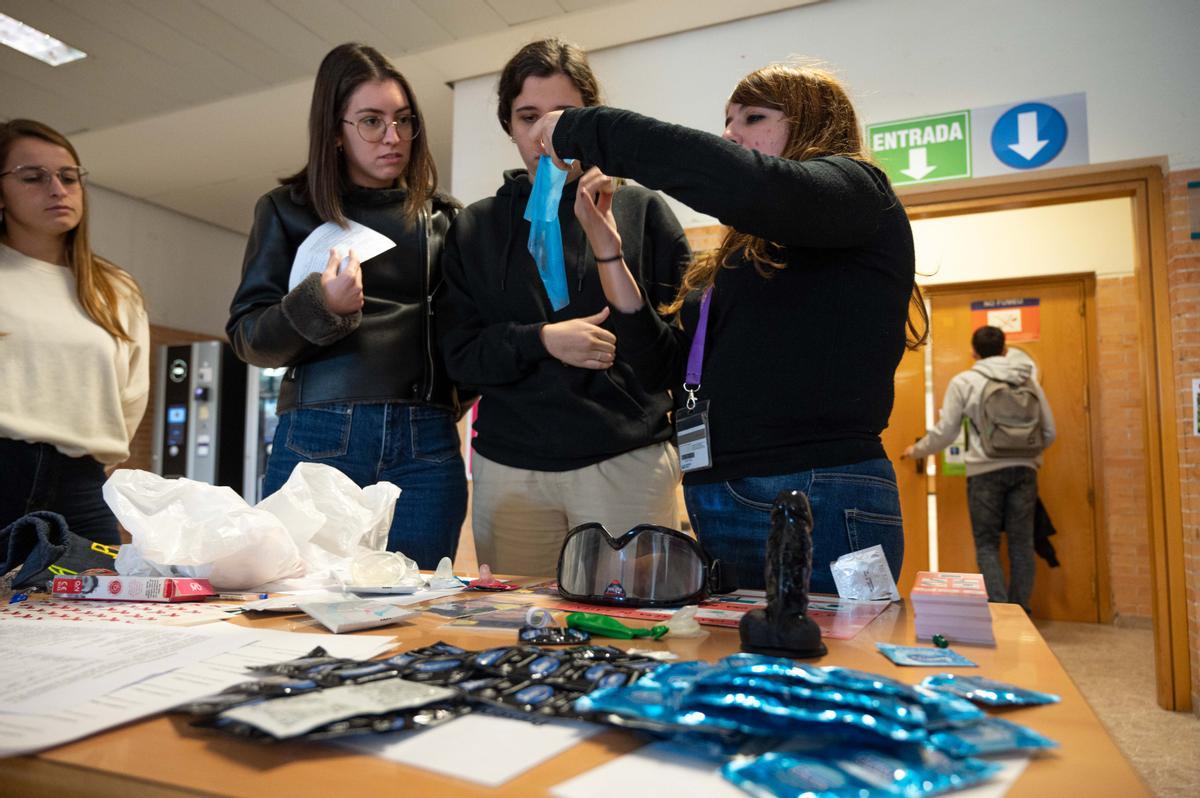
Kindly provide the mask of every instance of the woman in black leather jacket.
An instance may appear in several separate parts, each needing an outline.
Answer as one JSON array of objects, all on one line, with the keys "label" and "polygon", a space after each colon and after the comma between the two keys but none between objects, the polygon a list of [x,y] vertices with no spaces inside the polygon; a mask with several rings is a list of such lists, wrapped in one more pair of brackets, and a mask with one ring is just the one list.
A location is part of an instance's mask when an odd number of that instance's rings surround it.
[{"label": "woman in black leather jacket", "polygon": [[[317,74],[309,120],[309,155],[306,167],[259,200],[244,262],[242,280],[231,305],[227,334],[236,352],[245,362],[264,367],[287,367],[278,402],[279,421],[265,476],[264,495],[279,489],[299,462],[321,462],[335,467],[363,487],[385,479],[401,487],[387,548],[402,551],[424,567],[433,568],[441,556],[454,556],[466,508],[466,482],[456,424],[458,406],[455,389],[446,376],[433,338],[431,305],[441,283],[440,251],[457,203],[436,191],[437,177],[417,101],[404,77],[375,49],[359,44],[344,44],[327,54]],[[311,273],[289,291],[289,277],[298,247],[324,221],[346,226],[349,220],[388,236],[396,245],[361,265],[352,253],[345,260],[332,250],[323,274]]]}]

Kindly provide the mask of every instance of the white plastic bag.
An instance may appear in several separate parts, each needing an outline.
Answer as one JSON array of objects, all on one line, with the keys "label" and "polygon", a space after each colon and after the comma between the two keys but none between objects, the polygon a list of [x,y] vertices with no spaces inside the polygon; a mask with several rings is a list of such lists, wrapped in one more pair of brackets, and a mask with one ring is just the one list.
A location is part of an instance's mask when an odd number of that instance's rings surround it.
[{"label": "white plastic bag", "polygon": [[216,589],[248,590],[274,580],[302,575],[305,569],[295,542],[279,518],[268,512],[248,506],[232,489],[184,479],[166,479],[143,470],[116,470],[103,487],[103,495],[110,508],[133,537],[132,550],[117,562],[118,573],[145,573],[150,571],[208,578]]},{"label": "white plastic bag", "polygon": [[257,507],[271,513],[283,521],[298,543],[308,542],[321,549],[343,557],[357,553],[358,547],[379,551],[385,548],[397,499],[402,491],[396,486],[385,481],[361,489],[346,475],[330,466],[302,462],[295,467],[286,483],[276,492],[259,503]]},{"label": "white plastic bag", "polygon": [[218,589],[247,590],[273,585],[274,589],[335,586],[346,581],[351,561],[364,552],[384,549],[400,489],[386,481],[361,489],[342,473],[324,464],[300,463],[281,490],[251,508],[233,490],[184,479],[166,479],[145,471],[117,470],[103,488],[107,503],[133,537],[133,543],[123,547],[115,567],[125,575],[172,575],[208,578]]}]

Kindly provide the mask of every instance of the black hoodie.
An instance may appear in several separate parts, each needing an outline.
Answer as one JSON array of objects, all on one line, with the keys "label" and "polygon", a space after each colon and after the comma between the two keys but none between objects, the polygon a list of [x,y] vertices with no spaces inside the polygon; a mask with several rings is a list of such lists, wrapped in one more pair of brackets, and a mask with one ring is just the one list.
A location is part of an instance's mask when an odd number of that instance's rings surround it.
[{"label": "black hoodie", "polygon": [[[482,392],[473,447],[486,458],[511,467],[545,471],[563,471],[584,467],[672,437],[667,415],[672,403],[667,391],[645,392],[620,354],[611,369],[595,370],[567,366],[549,355],[539,337],[544,324],[593,315],[607,306],[591,250],[574,213],[576,180],[565,187],[559,211],[570,301],[562,310],[553,311],[527,244],[531,225],[522,217],[533,184],[525,170],[508,171],[496,196],[472,204],[459,215],[450,231],[443,259],[445,290],[436,307],[437,335],[452,380]],[[661,196],[640,187],[624,186],[614,196],[613,208],[627,265],[654,305],[671,300],[691,254],[681,226]]]}]

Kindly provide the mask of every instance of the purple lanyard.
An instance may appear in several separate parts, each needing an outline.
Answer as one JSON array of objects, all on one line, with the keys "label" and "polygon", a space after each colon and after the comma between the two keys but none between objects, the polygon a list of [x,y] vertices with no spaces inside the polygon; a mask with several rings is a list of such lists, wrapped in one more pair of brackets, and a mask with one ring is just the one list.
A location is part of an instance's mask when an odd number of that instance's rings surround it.
[{"label": "purple lanyard", "polygon": [[702,297],[697,326],[691,344],[686,370],[684,388],[688,395],[686,406],[688,410],[693,410],[696,405],[696,392],[700,387],[707,326],[713,286],[709,286],[705,291]]}]

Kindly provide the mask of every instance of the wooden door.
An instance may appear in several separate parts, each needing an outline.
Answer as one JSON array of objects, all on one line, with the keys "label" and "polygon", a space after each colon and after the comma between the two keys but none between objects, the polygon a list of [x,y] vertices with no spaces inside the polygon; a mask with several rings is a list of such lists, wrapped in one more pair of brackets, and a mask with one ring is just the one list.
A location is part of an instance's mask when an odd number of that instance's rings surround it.
[{"label": "wooden door", "polygon": [[923,349],[906,352],[895,374],[895,398],[889,424],[881,436],[886,451],[895,468],[900,495],[905,545],[904,560],[898,584],[901,595],[907,595],[911,589],[916,572],[929,569],[929,553],[927,479],[922,472],[923,463],[911,460],[902,460],[900,456],[906,447],[920,438],[925,430],[925,353]]},{"label": "wooden door", "polygon": [[[1059,534],[1051,538],[1062,566],[1052,569],[1039,556],[1032,605],[1034,616],[1052,619],[1099,622],[1096,516],[1094,502],[1089,399],[1089,346],[1085,313],[1089,291],[1094,293],[1094,281],[1081,275],[1061,278],[987,283],[975,288],[961,286],[930,289],[933,378],[934,397],[939,411],[950,379],[973,364],[970,336],[977,325],[972,320],[971,303],[988,300],[1037,298],[1041,326],[1037,340],[1010,342],[1030,355],[1038,367],[1038,376],[1054,415],[1057,431],[1056,442],[1046,450],[1039,478],[1039,494]],[[939,569],[946,571],[978,572],[967,506],[965,477],[943,475],[940,455],[936,482]]]}]

